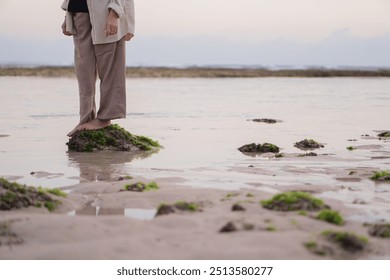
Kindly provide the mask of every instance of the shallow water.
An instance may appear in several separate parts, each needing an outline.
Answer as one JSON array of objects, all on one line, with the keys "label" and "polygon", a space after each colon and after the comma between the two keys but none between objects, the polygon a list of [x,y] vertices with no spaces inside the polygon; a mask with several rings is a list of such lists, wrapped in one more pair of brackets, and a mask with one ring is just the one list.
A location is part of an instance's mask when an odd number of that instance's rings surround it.
[{"label": "shallow water", "polygon": [[[361,135],[375,136],[379,130],[390,130],[390,79],[338,78],[265,78],[241,79],[127,79],[128,116],[126,120],[116,121],[132,133],[149,136],[159,141],[165,147],[159,153],[140,156],[132,156],[125,153],[104,153],[90,154],[68,153],[66,145],[67,139],[66,134],[76,125],[78,118],[78,101],[76,79],[59,78],[0,77],[0,175],[23,183],[48,187],[60,187],[73,185],[85,181],[113,180],[122,175],[139,175],[151,179],[162,177],[178,177],[188,186],[226,189],[251,188],[256,187],[271,192],[288,185],[348,185],[360,190],[368,187],[377,188],[370,180],[350,181],[337,180],[334,170],[375,169],[390,169],[390,143]],[[281,147],[287,158],[277,159],[247,156],[238,151],[238,147],[253,142],[271,142]],[[317,153],[329,155],[319,158],[298,158],[291,155],[303,153],[292,145],[306,138],[312,138],[326,145]],[[284,121],[277,124],[255,123],[247,120],[254,118],[272,118]],[[346,146],[378,145],[353,151],[347,151]],[[353,143],[347,139],[357,139]]]}]

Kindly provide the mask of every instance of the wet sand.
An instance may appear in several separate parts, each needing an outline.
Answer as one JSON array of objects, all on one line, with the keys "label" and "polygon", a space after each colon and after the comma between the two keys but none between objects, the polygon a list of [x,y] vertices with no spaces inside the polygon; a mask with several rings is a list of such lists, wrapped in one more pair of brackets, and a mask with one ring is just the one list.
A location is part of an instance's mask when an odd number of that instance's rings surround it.
[{"label": "wet sand", "polygon": [[[388,240],[370,236],[365,223],[390,222],[390,184],[376,183],[368,178],[376,171],[390,169],[390,141],[376,136],[381,130],[388,129],[388,93],[386,89],[390,84],[387,79],[327,79],[199,80],[167,80],[163,79],[129,80],[131,112],[127,119],[119,123],[128,130],[157,140],[165,147],[159,153],[136,155],[125,153],[82,154],[66,152],[66,133],[77,117],[77,95],[68,94],[74,90],[75,81],[70,79],[8,78],[0,80],[3,87],[16,89],[0,92],[6,97],[1,104],[0,117],[6,121],[0,134],[10,136],[0,138],[1,176],[34,186],[60,187],[69,194],[58,209],[51,213],[44,209],[33,208],[10,211],[0,211],[0,259],[390,259],[390,246]],[[259,202],[278,193],[293,190],[311,193],[342,214],[346,223],[340,226],[330,224],[296,212],[276,212],[262,208]],[[368,237],[368,245],[362,252],[353,253],[332,247],[332,252],[323,257],[308,250],[304,244],[308,242],[325,242],[320,233],[331,229],[351,232]],[[202,204],[202,212],[174,214],[154,217],[157,207],[162,203],[174,203],[178,201],[196,202]],[[276,158],[271,154],[259,156],[244,155],[237,150],[242,145],[260,141],[278,144],[284,157]],[[140,181],[147,183],[153,180],[159,184],[160,190],[142,193],[120,192],[125,184]],[[320,141],[325,147],[314,151],[318,156],[298,156],[310,151],[299,151],[293,144],[308,137]],[[274,118],[283,122],[274,124],[250,122],[255,118]],[[228,233],[218,232],[230,221],[239,230]],[[246,211],[234,212],[230,209],[239,201]],[[132,180],[118,181],[119,176],[134,175]]]},{"label": "wet sand", "polygon": [[[350,182],[365,181],[372,172],[371,168],[360,168],[352,175],[346,175],[347,170],[341,170],[337,168],[325,168],[320,172],[309,169],[296,171],[299,176],[325,175],[341,183],[330,189],[329,186],[292,184],[281,187],[263,185],[262,192],[256,187],[229,191],[182,186],[183,178],[155,178],[160,190],[139,193],[122,191],[125,185],[137,182],[150,182],[146,179],[139,177],[128,180],[115,180],[104,182],[86,182],[64,188],[69,194],[62,204],[53,214],[44,209],[33,208],[6,212],[0,212],[0,225],[5,225],[20,243],[5,245],[6,240],[12,240],[4,235],[0,237],[3,244],[0,248],[0,259],[388,259],[390,255],[390,243],[386,239],[368,236],[368,228],[363,223],[381,221],[380,217],[389,216],[388,206],[390,202],[389,184],[377,184],[371,191],[355,189],[346,185]],[[296,212],[278,212],[262,208],[259,201],[271,198],[276,192],[281,191],[306,191],[317,197],[322,198],[331,208],[340,212],[346,220],[345,225],[339,226],[314,219],[309,212],[307,217]],[[360,252],[354,253],[333,248],[330,254],[323,256],[313,253],[306,248],[305,244],[314,240],[321,240],[321,231],[332,230],[352,232],[369,238],[368,248]],[[171,204],[178,201],[197,202],[201,207],[201,211],[192,213],[183,212],[155,217],[156,210],[161,203]],[[265,175],[263,170],[255,167],[248,167],[235,171],[242,172],[243,179],[248,172]],[[219,232],[229,222],[234,224],[238,231],[223,233]],[[232,206],[238,202],[246,211],[232,211]],[[323,160],[319,157],[316,162]]]}]

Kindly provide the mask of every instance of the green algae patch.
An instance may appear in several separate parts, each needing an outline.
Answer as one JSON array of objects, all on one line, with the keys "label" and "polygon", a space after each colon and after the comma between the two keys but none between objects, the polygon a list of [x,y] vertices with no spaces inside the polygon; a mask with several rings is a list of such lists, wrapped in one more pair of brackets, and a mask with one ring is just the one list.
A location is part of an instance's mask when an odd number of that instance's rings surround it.
[{"label": "green algae patch", "polygon": [[312,150],[322,148],[324,147],[324,145],[312,139],[305,139],[301,141],[294,144],[294,147],[297,147],[298,149],[305,150]]},{"label": "green algae patch", "polygon": [[344,224],[344,220],[342,216],[341,216],[339,212],[328,209],[323,209],[325,210],[322,210],[317,214],[316,219],[320,220],[333,224],[338,225],[342,225]]},{"label": "green algae patch", "polygon": [[352,146],[348,146],[346,149],[350,151],[356,150],[356,148]]},{"label": "green algae patch", "polygon": [[158,185],[154,182],[153,181],[147,184],[140,182],[134,183],[136,184],[131,184],[125,185],[124,190],[129,191],[137,192],[141,192],[154,191],[159,189]]},{"label": "green algae patch", "polygon": [[67,143],[69,150],[80,152],[91,152],[101,150],[124,151],[152,151],[161,148],[159,143],[147,137],[134,135],[127,131],[123,128],[116,124],[97,130],[92,130],[78,131],[70,138],[68,143]]},{"label": "green algae patch", "polygon": [[321,245],[314,241],[311,241],[304,243],[304,245],[306,248],[307,249],[313,253],[320,256],[325,256],[329,253],[331,253],[331,252],[330,248],[325,246],[321,246]]},{"label": "green algae patch", "polygon": [[388,171],[378,171],[380,172],[375,172],[373,176],[370,177],[371,180],[379,182],[385,182],[390,183],[390,172]]},{"label": "green algae patch", "polygon": [[280,149],[278,146],[270,143],[265,143],[261,144],[251,143],[253,144],[248,144],[238,148],[239,151],[243,153],[257,154],[268,153],[279,153]]},{"label": "green algae patch", "polygon": [[382,137],[386,138],[390,137],[390,131],[386,131],[384,132],[383,132],[379,134],[378,133],[378,137]]},{"label": "green algae patch", "polygon": [[191,202],[179,201],[172,205],[168,204],[160,204],[157,210],[156,216],[165,215],[173,213],[182,212],[197,212],[201,211],[201,208],[199,204]]},{"label": "green algae patch", "polygon": [[50,211],[54,211],[61,202],[62,201],[54,199],[50,196],[53,195],[63,197],[67,195],[58,189],[49,189],[29,187],[19,184],[15,182],[10,182],[4,179],[5,178],[0,178],[0,209],[5,211],[10,210],[25,208],[32,206],[39,208],[43,205]]},{"label": "green algae patch", "polygon": [[369,233],[371,236],[383,238],[390,238],[390,224],[373,224],[375,225],[370,225]]},{"label": "green algae patch", "polygon": [[330,231],[325,231],[320,234],[326,238],[326,239],[332,243],[337,245],[342,249],[349,252],[354,253],[361,251],[362,251],[366,248],[368,243],[368,239],[367,238],[363,236],[359,236],[353,233],[347,232],[341,232],[329,230]]},{"label": "green algae patch", "polygon": [[8,246],[19,245],[23,243],[24,243],[23,239],[11,230],[10,225],[8,222],[2,222],[4,223],[0,223],[0,247],[3,246]]},{"label": "green algae patch", "polygon": [[310,211],[315,211],[323,209],[328,208],[323,201],[314,197],[308,193],[302,192],[287,192],[281,193],[276,195],[269,200],[265,200],[260,202],[264,208],[277,211],[297,211],[301,210]]}]

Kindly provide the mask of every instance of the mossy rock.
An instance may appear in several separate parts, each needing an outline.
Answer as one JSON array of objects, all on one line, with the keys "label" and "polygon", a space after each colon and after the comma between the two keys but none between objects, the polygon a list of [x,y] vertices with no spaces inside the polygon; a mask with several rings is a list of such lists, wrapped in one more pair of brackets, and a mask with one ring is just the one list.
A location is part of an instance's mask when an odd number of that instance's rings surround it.
[{"label": "mossy rock", "polygon": [[390,238],[390,224],[373,224],[375,225],[371,225],[369,230],[369,234],[372,236],[383,238]]},{"label": "mossy rock", "polygon": [[371,180],[379,182],[383,182],[390,183],[390,172],[388,171],[378,171],[380,172],[375,172],[373,176],[370,177]]},{"label": "mossy rock", "polygon": [[262,144],[258,144],[252,143],[253,144],[248,144],[238,148],[239,151],[243,153],[254,153],[258,154],[267,153],[279,153],[280,149],[279,147],[273,144],[267,143]]},{"label": "mossy rock", "polygon": [[59,189],[48,189],[29,187],[13,182],[12,183],[8,181],[3,178],[0,178],[0,210],[11,210],[25,208],[32,206],[40,208],[43,204],[49,211],[53,211],[61,202],[60,200],[56,200],[52,198],[49,194],[57,196],[65,197],[67,195]]},{"label": "mossy rock", "polygon": [[136,182],[138,183],[126,185],[124,188],[124,190],[128,191],[137,192],[145,192],[149,191],[158,190],[159,188],[156,182],[151,182],[147,184],[140,182]]},{"label": "mossy rock", "polygon": [[386,131],[384,132],[383,132],[379,134],[378,133],[378,137],[382,137],[386,138],[390,137],[390,131]]},{"label": "mossy rock", "polygon": [[368,243],[368,239],[365,237],[356,235],[356,234],[348,232],[342,232],[334,231],[328,230],[330,231],[324,231],[322,234],[327,240],[337,245],[342,249],[349,252],[354,253],[356,253],[362,251],[366,248]]},{"label": "mossy rock", "polygon": [[324,147],[324,145],[312,139],[305,139],[301,141],[294,144],[294,147],[296,147],[302,150],[312,150],[322,148]]},{"label": "mossy rock", "polygon": [[342,225],[344,224],[344,220],[340,213],[339,212],[328,209],[323,209],[325,210],[322,210],[317,214],[316,219],[320,220],[333,224],[338,225]]},{"label": "mossy rock", "polygon": [[98,150],[127,151],[131,152],[136,151],[146,151],[155,150],[162,147],[158,142],[144,136],[140,136],[134,135],[127,131],[123,128],[116,124],[98,130],[78,131],[70,138],[68,143],[67,143],[69,150],[80,152],[92,152]]},{"label": "mossy rock", "polygon": [[162,204],[158,207],[157,211],[156,216],[165,215],[178,212],[197,212],[201,211],[201,208],[199,204],[195,203],[182,201],[179,201],[172,205],[166,204]]},{"label": "mossy rock", "polygon": [[329,208],[323,201],[310,195],[309,193],[303,192],[287,192],[281,193],[276,195],[269,200],[261,201],[262,206],[267,209],[278,211],[297,211],[301,210],[310,211],[316,211]]}]

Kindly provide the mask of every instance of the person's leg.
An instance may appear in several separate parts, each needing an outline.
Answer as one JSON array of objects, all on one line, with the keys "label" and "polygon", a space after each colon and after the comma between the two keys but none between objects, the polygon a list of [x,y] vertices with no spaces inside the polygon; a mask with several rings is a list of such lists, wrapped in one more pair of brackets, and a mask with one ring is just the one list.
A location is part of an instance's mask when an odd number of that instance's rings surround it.
[{"label": "person's leg", "polygon": [[79,89],[80,121],[78,125],[67,136],[71,136],[79,129],[80,125],[84,124],[96,118],[95,89],[97,74],[96,63],[96,59],[93,46],[91,32],[92,27],[90,22],[89,13],[75,13],[74,18],[74,22],[77,33],[73,36],[75,49],[75,55],[74,53],[76,75],[77,77]]},{"label": "person's leg", "polygon": [[100,85],[101,97],[99,110],[97,114],[97,118],[103,120],[111,120],[126,117],[126,86],[125,43],[124,37],[120,41],[103,46],[101,45],[95,45],[95,51],[97,62],[98,74],[101,81]]},{"label": "person's leg", "polygon": [[79,127],[84,130],[93,130],[102,128],[111,125],[111,120],[126,117],[126,76],[125,53],[125,41],[123,37],[120,41],[112,43],[95,45],[94,48],[96,57],[98,74],[101,81],[100,85],[101,97],[99,110],[97,114],[97,118]]}]

